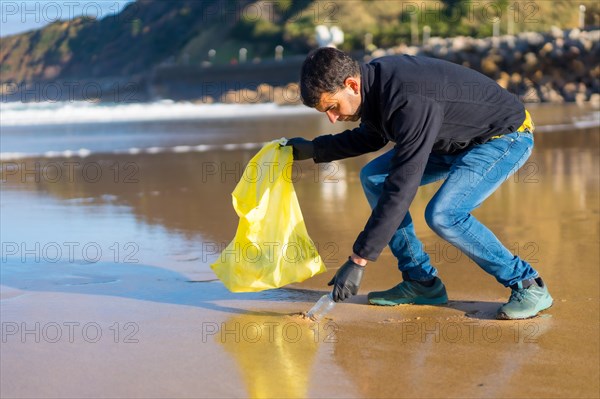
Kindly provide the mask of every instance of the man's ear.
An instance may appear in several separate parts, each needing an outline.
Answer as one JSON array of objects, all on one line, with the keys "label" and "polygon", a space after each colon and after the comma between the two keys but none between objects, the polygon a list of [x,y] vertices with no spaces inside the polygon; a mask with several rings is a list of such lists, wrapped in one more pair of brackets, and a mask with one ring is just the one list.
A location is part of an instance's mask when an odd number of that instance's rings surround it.
[{"label": "man's ear", "polygon": [[344,82],[345,87],[350,87],[350,88],[355,94],[359,94],[360,92],[360,78],[349,76],[351,77],[346,78]]}]

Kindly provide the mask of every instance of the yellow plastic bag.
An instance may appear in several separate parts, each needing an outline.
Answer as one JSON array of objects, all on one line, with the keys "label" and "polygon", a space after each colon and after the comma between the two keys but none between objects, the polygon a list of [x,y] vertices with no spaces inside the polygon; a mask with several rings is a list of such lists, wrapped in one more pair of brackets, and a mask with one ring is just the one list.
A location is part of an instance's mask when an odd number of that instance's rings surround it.
[{"label": "yellow plastic bag", "polygon": [[292,148],[288,146],[281,147],[287,140],[281,139],[266,144],[248,163],[240,180],[232,194],[234,208],[240,219],[235,237],[211,266],[216,275],[231,292],[254,292],[281,287],[288,284],[302,281],[327,270],[314,244],[308,235],[292,182],[293,159]]}]

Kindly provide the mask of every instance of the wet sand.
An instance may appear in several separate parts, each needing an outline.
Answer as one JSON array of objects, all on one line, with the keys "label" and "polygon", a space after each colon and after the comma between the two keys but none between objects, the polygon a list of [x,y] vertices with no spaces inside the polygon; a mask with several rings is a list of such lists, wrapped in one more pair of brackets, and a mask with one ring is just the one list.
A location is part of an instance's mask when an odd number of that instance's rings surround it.
[{"label": "wet sand", "polygon": [[[229,196],[254,150],[228,149],[204,152],[121,155],[95,155],[82,159],[28,159],[14,162],[18,168],[2,176],[1,344],[1,397],[417,397],[598,397],[600,389],[599,195],[600,131],[593,129],[536,133],[534,150],[529,162],[474,213],[513,251],[533,264],[544,278],[556,302],[539,318],[520,321],[494,321],[495,309],[507,300],[510,292],[428,229],[422,214],[437,185],[421,187],[411,209],[417,231],[447,287],[450,301],[447,306],[374,307],[366,304],[368,291],[386,289],[401,281],[393,257],[387,248],[377,262],[369,264],[358,296],[336,306],[324,321],[312,322],[294,314],[308,310],[328,289],[326,284],[348,255],[354,240],[370,213],[358,180],[359,169],[377,153],[322,166],[301,162],[295,186],[309,232],[329,270],[301,284],[259,293],[234,294],[227,291],[208,267],[236,232],[237,220]],[[240,143],[338,131],[320,118],[302,117],[241,125],[239,134],[213,139],[218,143]],[[579,110],[569,108],[560,115],[554,108],[531,109],[537,125],[563,123]],[[98,164],[103,176],[94,182],[92,171],[91,164]],[[52,163],[64,173],[60,180],[52,176]],[[72,179],[66,178],[67,162],[74,162]]]}]

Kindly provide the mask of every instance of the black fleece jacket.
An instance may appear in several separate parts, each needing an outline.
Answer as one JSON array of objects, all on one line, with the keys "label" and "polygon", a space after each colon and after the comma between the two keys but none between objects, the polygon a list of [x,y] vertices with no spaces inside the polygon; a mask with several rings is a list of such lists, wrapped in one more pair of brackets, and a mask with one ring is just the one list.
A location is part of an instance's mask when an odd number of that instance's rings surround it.
[{"label": "black fleece jacket", "polygon": [[362,106],[360,127],[333,135],[323,135],[314,139],[315,151],[314,162],[326,162],[356,156],[381,149],[390,141],[395,143],[395,154],[389,165],[389,174],[384,183],[383,193],[364,228],[353,245],[353,252],[370,261],[376,260],[403,220],[416,193],[430,153],[455,154],[487,141],[492,137],[517,131],[526,118],[523,104],[514,96],[487,77],[471,69],[445,61],[425,57],[402,55],[381,57],[361,66]]}]

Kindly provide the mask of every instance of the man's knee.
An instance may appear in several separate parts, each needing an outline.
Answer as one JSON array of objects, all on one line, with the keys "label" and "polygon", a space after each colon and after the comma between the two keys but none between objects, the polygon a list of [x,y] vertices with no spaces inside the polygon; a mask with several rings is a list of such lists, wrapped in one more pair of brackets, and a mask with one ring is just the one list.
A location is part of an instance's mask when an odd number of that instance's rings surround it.
[{"label": "man's knee", "polygon": [[455,208],[438,201],[431,201],[427,206],[425,212],[425,220],[428,226],[434,231],[439,234],[452,229],[458,223],[461,218],[457,213]]}]

